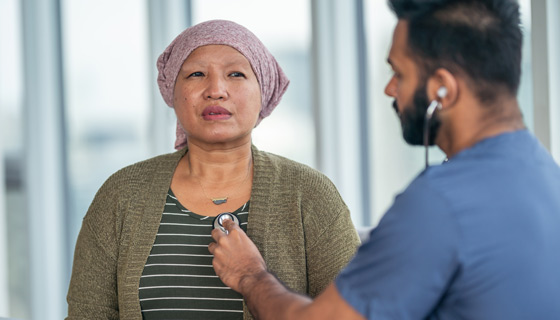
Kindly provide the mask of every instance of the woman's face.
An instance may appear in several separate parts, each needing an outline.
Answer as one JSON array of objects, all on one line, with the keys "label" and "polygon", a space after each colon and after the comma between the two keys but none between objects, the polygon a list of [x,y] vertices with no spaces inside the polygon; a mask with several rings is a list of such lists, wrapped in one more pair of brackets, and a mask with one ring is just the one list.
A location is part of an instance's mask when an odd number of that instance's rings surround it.
[{"label": "woman's face", "polygon": [[177,77],[174,90],[174,108],[179,121],[187,133],[189,143],[220,144],[235,145],[241,143],[250,142],[252,130],[256,123],[261,107],[261,97],[260,86],[248,60],[240,53],[231,47],[224,45],[207,45],[195,49],[184,62]]}]

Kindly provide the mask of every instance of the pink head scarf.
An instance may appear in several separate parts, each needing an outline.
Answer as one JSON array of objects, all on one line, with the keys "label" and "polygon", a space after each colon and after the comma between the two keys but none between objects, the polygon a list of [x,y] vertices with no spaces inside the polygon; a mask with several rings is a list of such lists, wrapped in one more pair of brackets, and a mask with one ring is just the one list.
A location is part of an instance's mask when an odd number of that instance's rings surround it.
[{"label": "pink head scarf", "polygon": [[[177,76],[182,65],[187,58],[196,48],[207,45],[227,45],[239,51],[249,62],[260,86],[262,101],[261,109],[257,124],[270,114],[280,101],[287,88],[289,81],[273,56],[253,33],[244,27],[234,22],[223,20],[211,20],[189,27],[176,37],[160,56],[157,61],[158,77],[158,84],[162,97],[168,106],[173,107],[174,86]],[[186,133],[178,121],[177,126],[175,148],[179,149],[185,147],[187,138]]]}]

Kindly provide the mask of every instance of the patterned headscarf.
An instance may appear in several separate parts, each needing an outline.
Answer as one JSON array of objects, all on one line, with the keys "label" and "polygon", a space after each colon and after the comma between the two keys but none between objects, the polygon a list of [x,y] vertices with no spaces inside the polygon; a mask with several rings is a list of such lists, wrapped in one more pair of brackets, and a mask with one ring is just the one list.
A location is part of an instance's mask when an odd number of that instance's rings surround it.
[{"label": "patterned headscarf", "polygon": [[[257,126],[262,119],[270,115],[281,99],[288,86],[289,81],[273,56],[253,33],[239,24],[225,20],[211,20],[189,27],[176,37],[160,56],[157,61],[158,77],[158,85],[163,98],[168,106],[173,107],[174,87],[177,76],[184,62],[191,53],[199,47],[207,45],[227,45],[239,51],[249,62],[260,86],[262,101],[261,109],[257,123]],[[175,144],[176,150],[186,146],[186,132],[177,121],[177,138]]]}]

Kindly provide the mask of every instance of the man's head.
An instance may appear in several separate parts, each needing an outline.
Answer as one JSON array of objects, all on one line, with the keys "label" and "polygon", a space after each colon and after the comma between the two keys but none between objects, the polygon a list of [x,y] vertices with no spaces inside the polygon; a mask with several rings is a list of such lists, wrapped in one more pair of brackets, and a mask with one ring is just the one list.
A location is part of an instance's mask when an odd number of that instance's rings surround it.
[{"label": "man's head", "polygon": [[[390,0],[390,6],[399,19],[389,57],[389,62],[395,71],[395,75],[387,87],[386,93],[396,98],[403,127],[403,132],[406,141],[412,144],[421,144],[423,118],[430,100],[435,99],[436,85],[429,86],[428,81],[437,73],[443,71],[448,76],[462,79],[480,104],[489,106],[502,96],[515,97],[519,86],[521,67],[522,34],[520,29],[519,6],[514,0]],[[431,144],[433,144],[439,124],[439,118],[436,113],[431,130]]]}]

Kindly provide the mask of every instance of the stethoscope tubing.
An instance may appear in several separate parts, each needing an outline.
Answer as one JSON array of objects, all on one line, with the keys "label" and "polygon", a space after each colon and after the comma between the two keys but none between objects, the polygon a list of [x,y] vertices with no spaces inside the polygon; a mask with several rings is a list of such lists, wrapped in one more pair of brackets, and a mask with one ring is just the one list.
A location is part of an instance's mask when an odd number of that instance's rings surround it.
[{"label": "stethoscope tubing", "polygon": [[425,149],[425,168],[429,167],[428,155],[429,145],[429,125],[434,113],[435,113],[436,109],[441,109],[441,104],[438,100],[433,100],[428,107],[425,115],[423,135],[423,142]]}]

